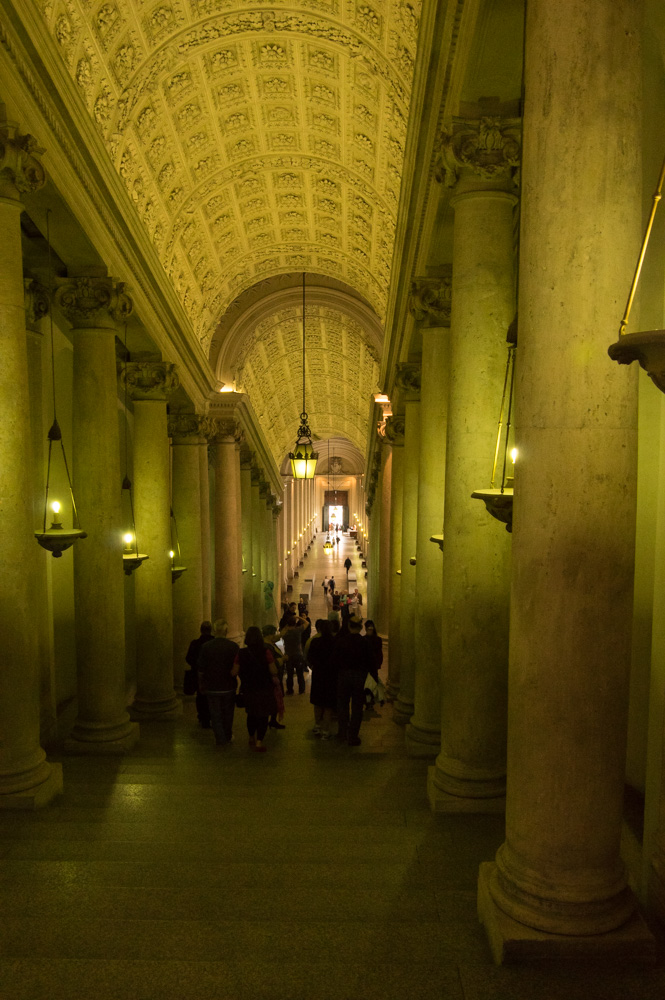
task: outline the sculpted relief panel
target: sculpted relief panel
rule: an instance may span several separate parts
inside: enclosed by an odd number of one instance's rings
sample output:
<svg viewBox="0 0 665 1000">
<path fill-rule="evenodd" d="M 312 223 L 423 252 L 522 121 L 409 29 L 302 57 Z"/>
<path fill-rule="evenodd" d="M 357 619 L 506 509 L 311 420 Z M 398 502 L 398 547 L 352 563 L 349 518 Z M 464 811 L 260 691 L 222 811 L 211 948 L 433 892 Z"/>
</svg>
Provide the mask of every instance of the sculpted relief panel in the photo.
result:
<svg viewBox="0 0 665 1000">
<path fill-rule="evenodd" d="M 54 42 L 98 130 L 206 351 L 216 323 L 230 302 L 246 288 L 273 274 L 307 269 L 344 280 L 366 298 L 383 318 L 391 263 L 420 5 L 402 0 L 306 0 L 291 9 L 259 5 L 249 8 L 224 0 L 32 0 L 48 23 Z"/>
</svg>

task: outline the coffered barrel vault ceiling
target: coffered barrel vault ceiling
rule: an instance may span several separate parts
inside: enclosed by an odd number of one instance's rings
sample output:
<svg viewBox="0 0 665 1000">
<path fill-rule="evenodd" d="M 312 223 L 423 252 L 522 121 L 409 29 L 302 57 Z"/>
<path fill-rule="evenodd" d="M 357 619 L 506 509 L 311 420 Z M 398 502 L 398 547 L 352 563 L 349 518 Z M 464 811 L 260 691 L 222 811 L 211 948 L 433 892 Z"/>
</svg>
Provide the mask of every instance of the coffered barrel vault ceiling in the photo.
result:
<svg viewBox="0 0 665 1000">
<path fill-rule="evenodd" d="M 368 301 L 381 319 L 385 314 L 419 16 L 419 0 L 306 0 L 296 6 L 240 5 L 229 0 L 32 0 L 41 14 L 176 289 L 205 354 L 224 310 L 239 294 L 257 282 L 282 272 L 309 271 L 342 280 Z"/>
</svg>

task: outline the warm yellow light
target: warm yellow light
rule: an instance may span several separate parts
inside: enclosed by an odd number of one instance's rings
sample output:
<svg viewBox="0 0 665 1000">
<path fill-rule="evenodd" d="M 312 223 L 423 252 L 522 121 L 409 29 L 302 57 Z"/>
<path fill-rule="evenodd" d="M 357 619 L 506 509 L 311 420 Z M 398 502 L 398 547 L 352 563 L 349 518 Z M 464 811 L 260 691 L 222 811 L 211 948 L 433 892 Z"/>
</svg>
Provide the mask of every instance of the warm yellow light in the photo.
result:
<svg viewBox="0 0 665 1000">
<path fill-rule="evenodd" d="M 133 541 L 133 536 L 131 532 L 128 532 L 123 535 L 123 540 L 126 545 L 131 545 Z"/>
<path fill-rule="evenodd" d="M 515 464 L 518 453 L 518 449 L 517 448 L 513 448 L 510 453 L 511 459 L 513 464 Z"/>
<path fill-rule="evenodd" d="M 173 550 L 170 550 L 169 552 L 169 556 L 172 560 L 173 559 L 175 554 Z"/>
<path fill-rule="evenodd" d="M 61 508 L 61 507 L 60 503 L 56 500 L 51 503 L 51 507 L 52 511 L 56 514 L 58 514 Z"/>
</svg>

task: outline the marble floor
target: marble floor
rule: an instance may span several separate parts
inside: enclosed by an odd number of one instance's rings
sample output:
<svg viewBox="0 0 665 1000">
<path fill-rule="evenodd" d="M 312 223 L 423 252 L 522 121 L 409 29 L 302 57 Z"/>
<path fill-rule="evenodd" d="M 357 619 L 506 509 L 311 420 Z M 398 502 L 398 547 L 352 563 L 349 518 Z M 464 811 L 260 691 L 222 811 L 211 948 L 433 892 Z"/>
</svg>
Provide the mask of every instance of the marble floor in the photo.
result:
<svg viewBox="0 0 665 1000">
<path fill-rule="evenodd" d="M 64 763 L 65 792 L 51 807 L 33 814 L 0 813 L 0 999 L 9 1000 L 526 1000 L 664 1000 L 665 969 L 528 967 L 495 968 L 475 910 L 478 863 L 492 858 L 504 835 L 500 816 L 432 816 L 425 795 L 426 762 L 406 758 L 402 730 L 392 723 L 387 706 L 362 724 L 360 748 L 320 741 L 311 733 L 312 713 L 307 694 L 287 699 L 286 730 L 269 733 L 265 756 L 248 751 L 243 712 L 236 712 L 234 746 L 218 751 L 210 731 L 198 729 L 191 700 L 178 721 L 142 726 L 140 742 L 131 754 L 118 760 L 50 755 Z"/>
</svg>

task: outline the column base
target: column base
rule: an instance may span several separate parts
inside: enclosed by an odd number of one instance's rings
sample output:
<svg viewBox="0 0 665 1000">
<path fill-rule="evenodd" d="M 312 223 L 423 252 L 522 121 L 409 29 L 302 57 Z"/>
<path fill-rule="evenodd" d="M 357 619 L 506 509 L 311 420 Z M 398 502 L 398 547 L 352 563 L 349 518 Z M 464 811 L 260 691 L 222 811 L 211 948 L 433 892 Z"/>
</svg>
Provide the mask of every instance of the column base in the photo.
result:
<svg viewBox="0 0 665 1000">
<path fill-rule="evenodd" d="M 405 726 L 408 725 L 413 715 L 414 709 L 413 703 L 401 699 L 399 695 L 398 695 L 393 707 L 393 720 L 396 724 Z"/>
<path fill-rule="evenodd" d="M 439 729 L 428 730 L 420 727 L 412 721 L 407 726 L 405 737 L 405 743 L 408 756 L 420 758 L 429 758 L 439 756 L 441 740 Z"/>
<path fill-rule="evenodd" d="M 45 779 L 39 784 L 27 790 L 0 794 L 0 810 L 34 810 L 46 806 L 57 796 L 63 793 L 63 771 L 61 763 L 49 763 L 49 770 Z"/>
<path fill-rule="evenodd" d="M 497 864 L 493 862 L 485 862 L 480 865 L 478 887 L 478 916 L 485 928 L 494 960 L 497 965 L 513 962 L 549 961 L 556 962 L 595 958 L 602 961 L 654 964 L 656 960 L 656 945 L 653 937 L 637 909 L 625 924 L 613 931 L 595 935 L 567 935 L 550 933 L 534 929 L 511 918 L 498 907 L 490 893 L 490 881 Z"/>
<path fill-rule="evenodd" d="M 149 701 L 136 698 L 128 710 L 131 719 L 138 722 L 145 721 L 154 721 L 171 720 L 180 717 L 183 711 L 182 702 L 175 696 L 161 701 Z"/>
<path fill-rule="evenodd" d="M 428 768 L 427 787 L 427 795 L 431 810 L 435 813 L 465 813 L 488 814 L 505 814 L 506 802 L 505 794 L 483 797 L 460 796 L 444 791 L 436 782 L 437 767 L 432 765 Z"/>
<path fill-rule="evenodd" d="M 90 729 L 76 724 L 70 736 L 64 743 L 63 749 L 66 754 L 85 754 L 94 756 L 115 755 L 124 754 L 134 747 L 139 737 L 139 725 L 135 722 L 129 721 L 122 726 L 109 730 Z"/>
</svg>

